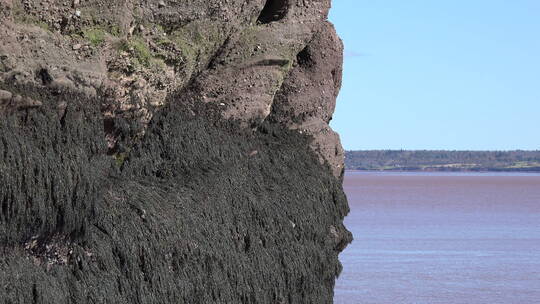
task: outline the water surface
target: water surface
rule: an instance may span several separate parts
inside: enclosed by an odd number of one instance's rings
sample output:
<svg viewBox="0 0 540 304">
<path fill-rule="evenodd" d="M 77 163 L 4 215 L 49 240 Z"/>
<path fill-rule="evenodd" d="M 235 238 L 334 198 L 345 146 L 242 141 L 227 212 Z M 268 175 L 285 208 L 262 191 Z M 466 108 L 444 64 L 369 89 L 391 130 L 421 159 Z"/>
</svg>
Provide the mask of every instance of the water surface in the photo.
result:
<svg viewBox="0 0 540 304">
<path fill-rule="evenodd" d="M 392 304 L 397 303 L 456 304 L 460 303 L 483 304 L 540 303 L 540 174 L 502 173 L 415 173 L 402 172 L 376 173 L 347 172 L 344 185 L 352 211 L 345 221 L 349 230 L 353 232 L 355 240 L 340 256 L 344 269 L 336 284 L 335 303 L 355 303 Z"/>
</svg>

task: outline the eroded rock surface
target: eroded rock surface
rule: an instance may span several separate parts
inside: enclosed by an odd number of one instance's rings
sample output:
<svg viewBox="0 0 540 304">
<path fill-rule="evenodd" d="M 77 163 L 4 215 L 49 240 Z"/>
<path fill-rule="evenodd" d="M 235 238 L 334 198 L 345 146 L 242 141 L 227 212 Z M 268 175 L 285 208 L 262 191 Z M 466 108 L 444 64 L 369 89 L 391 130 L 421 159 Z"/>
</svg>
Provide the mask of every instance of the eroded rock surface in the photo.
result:
<svg viewBox="0 0 540 304">
<path fill-rule="evenodd" d="M 327 19 L 329 0 L 232 0 L 156 1 L 52 0 L 46 1 L 0 0 L 0 288 L 1 303 L 331 303 L 335 278 L 341 270 L 337 255 L 352 239 L 342 222 L 349 209 L 341 186 L 343 154 L 338 135 L 328 127 L 341 83 L 342 44 Z"/>
</svg>

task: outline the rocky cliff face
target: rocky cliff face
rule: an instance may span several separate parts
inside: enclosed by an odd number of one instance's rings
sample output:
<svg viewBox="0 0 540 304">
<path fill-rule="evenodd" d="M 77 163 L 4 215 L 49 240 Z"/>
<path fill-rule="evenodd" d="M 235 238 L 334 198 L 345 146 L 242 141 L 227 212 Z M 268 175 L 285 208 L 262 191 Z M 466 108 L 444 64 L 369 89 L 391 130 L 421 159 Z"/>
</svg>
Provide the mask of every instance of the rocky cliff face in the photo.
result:
<svg viewBox="0 0 540 304">
<path fill-rule="evenodd" d="M 331 303 L 335 278 L 341 270 L 337 255 L 352 238 L 341 222 L 349 210 L 342 190 L 343 152 L 337 135 L 329 127 L 341 81 L 342 45 L 331 24 L 326 21 L 330 0 L 234 0 L 152 1 L 56 0 L 42 1 L 0 0 L 0 269 L 0 303 Z"/>
</svg>

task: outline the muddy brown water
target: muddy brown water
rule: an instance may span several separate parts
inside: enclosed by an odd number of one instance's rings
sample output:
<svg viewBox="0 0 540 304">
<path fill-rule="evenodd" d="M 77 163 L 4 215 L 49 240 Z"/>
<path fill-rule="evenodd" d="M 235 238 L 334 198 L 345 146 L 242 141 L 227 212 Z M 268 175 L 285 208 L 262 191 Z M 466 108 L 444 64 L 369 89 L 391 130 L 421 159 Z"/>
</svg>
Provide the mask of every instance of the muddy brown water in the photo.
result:
<svg viewBox="0 0 540 304">
<path fill-rule="evenodd" d="M 540 303 L 540 174 L 484 173 L 403 173 L 347 172 L 344 185 L 349 201 L 351 212 L 344 222 L 353 233 L 356 239 L 340 256 L 344 269 L 336 283 L 335 303 L 400 303 L 453 304 L 462 303 L 481 304 Z"/>
</svg>

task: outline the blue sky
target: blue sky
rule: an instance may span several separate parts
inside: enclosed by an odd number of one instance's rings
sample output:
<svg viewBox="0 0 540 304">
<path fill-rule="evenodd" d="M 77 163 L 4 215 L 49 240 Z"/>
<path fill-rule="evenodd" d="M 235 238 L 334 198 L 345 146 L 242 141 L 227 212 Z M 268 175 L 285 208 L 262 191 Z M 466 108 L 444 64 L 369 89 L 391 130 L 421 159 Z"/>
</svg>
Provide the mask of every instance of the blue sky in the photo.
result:
<svg viewBox="0 0 540 304">
<path fill-rule="evenodd" d="M 540 1 L 535 0 L 358 0 L 334 0 L 330 18 L 345 43 L 344 81 L 337 108 L 331 125 L 341 136 L 345 149 L 422 149 L 485 150 L 540 149 Z"/>
</svg>

